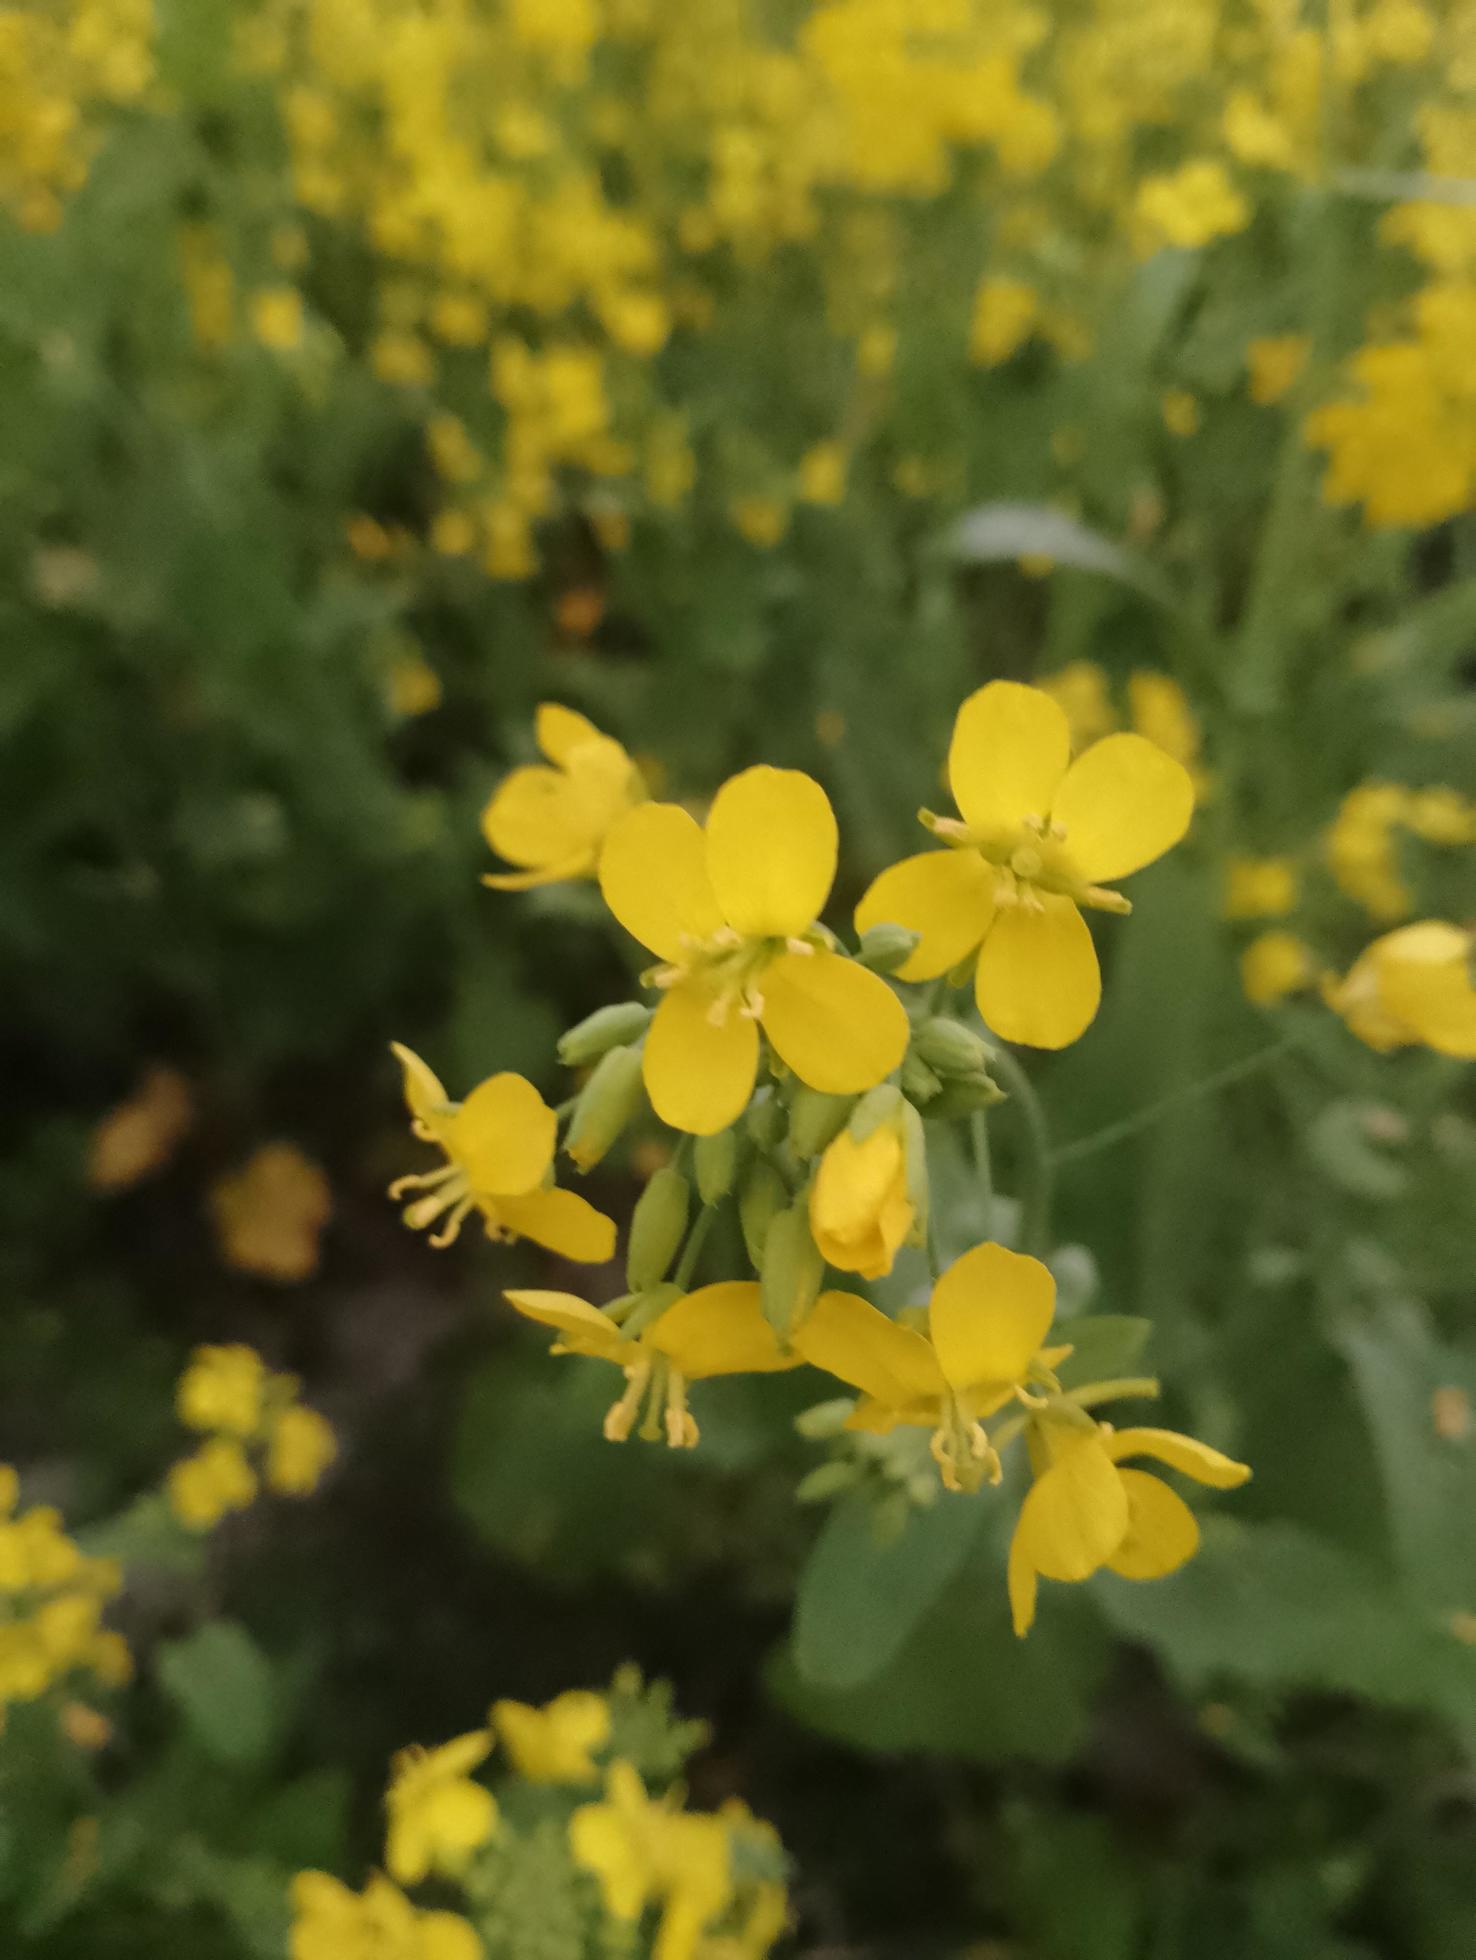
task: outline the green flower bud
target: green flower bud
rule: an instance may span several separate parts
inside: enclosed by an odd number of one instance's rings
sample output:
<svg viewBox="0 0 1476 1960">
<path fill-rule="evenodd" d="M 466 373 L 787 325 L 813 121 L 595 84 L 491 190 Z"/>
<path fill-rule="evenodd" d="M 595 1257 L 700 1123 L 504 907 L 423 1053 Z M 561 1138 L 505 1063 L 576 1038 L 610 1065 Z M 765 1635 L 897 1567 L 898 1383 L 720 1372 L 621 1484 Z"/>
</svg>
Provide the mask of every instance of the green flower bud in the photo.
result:
<svg viewBox="0 0 1476 1960">
<path fill-rule="evenodd" d="M 632 1214 L 627 1253 L 627 1281 L 631 1289 L 641 1293 L 663 1282 L 686 1232 L 691 1191 L 684 1175 L 669 1166 L 653 1173 Z"/>
<path fill-rule="evenodd" d="M 801 1085 L 792 1096 L 790 1107 L 789 1143 L 796 1156 L 803 1160 L 820 1154 L 846 1124 L 854 1103 L 854 1097 L 826 1094 Z"/>
<path fill-rule="evenodd" d="M 853 1142 L 861 1144 L 884 1123 L 898 1119 L 904 1098 L 895 1084 L 883 1083 L 861 1097 L 854 1108 L 848 1126 L 848 1132 Z"/>
<path fill-rule="evenodd" d="M 953 1078 L 943 1085 L 942 1092 L 928 1104 L 927 1113 L 930 1119 L 953 1120 L 990 1108 L 1006 1099 L 1005 1094 L 987 1073 L 975 1077 Z"/>
<path fill-rule="evenodd" d="M 879 974 L 892 974 L 907 960 L 920 942 L 921 934 L 896 924 L 882 923 L 870 928 L 861 935 L 857 957 L 860 964 Z"/>
<path fill-rule="evenodd" d="M 598 1061 L 614 1047 L 630 1045 L 643 1035 L 652 1017 L 652 1010 L 635 1000 L 601 1007 L 562 1035 L 557 1044 L 558 1059 L 567 1067 L 583 1067 Z"/>
<path fill-rule="evenodd" d="M 945 1016 L 932 1016 L 922 1022 L 915 1031 L 912 1040 L 912 1052 L 938 1074 L 945 1076 L 970 1076 L 984 1072 L 994 1053 L 984 1039 L 957 1021 Z"/>
<path fill-rule="evenodd" d="M 827 1440 L 841 1435 L 856 1405 L 854 1396 L 840 1396 L 809 1407 L 794 1418 L 794 1427 L 800 1435 L 810 1440 Z"/>
<path fill-rule="evenodd" d="M 639 1110 L 643 1097 L 640 1050 L 630 1047 L 619 1047 L 609 1050 L 598 1063 L 578 1096 L 563 1147 L 581 1171 L 588 1171 L 604 1157 Z"/>
<path fill-rule="evenodd" d="M 787 1342 L 809 1313 L 823 1283 L 825 1263 L 811 1233 L 807 1203 L 801 1201 L 777 1212 L 771 1220 L 764 1243 L 760 1277 L 762 1308 L 781 1343 Z"/>
<path fill-rule="evenodd" d="M 915 1103 L 929 1104 L 938 1096 L 943 1084 L 934 1070 L 915 1053 L 910 1051 L 903 1059 L 899 1078 L 904 1095 Z"/>
<path fill-rule="evenodd" d="M 784 1182 L 772 1165 L 762 1161 L 754 1165 L 744 1180 L 740 1191 L 739 1204 L 740 1221 L 750 1262 L 757 1271 L 762 1266 L 764 1249 L 769 1226 L 774 1217 L 787 1203 L 788 1195 Z"/>
<path fill-rule="evenodd" d="M 862 1473 L 860 1466 L 852 1460 L 837 1458 L 818 1466 L 801 1479 L 795 1490 L 795 1501 L 801 1504 L 812 1504 L 827 1501 L 842 1494 L 856 1485 Z"/>
<path fill-rule="evenodd" d="M 698 1191 L 704 1205 L 715 1205 L 729 1194 L 734 1182 L 738 1158 L 738 1141 L 736 1132 L 732 1127 L 714 1134 L 697 1138 L 694 1147 L 694 1166 Z"/>
<path fill-rule="evenodd" d="M 772 1090 L 761 1089 L 746 1113 L 745 1126 L 750 1139 L 762 1148 L 777 1144 L 784 1129 L 784 1113 Z"/>
</svg>

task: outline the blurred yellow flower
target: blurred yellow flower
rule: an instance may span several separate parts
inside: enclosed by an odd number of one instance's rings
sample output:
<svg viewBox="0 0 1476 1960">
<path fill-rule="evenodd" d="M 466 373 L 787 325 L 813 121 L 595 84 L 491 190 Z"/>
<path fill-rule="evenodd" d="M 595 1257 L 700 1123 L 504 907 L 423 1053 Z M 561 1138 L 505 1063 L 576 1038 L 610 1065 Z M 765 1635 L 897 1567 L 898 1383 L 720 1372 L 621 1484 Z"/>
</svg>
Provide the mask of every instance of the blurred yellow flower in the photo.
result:
<svg viewBox="0 0 1476 1960">
<path fill-rule="evenodd" d="M 1283 399 L 1294 387 L 1304 371 L 1310 354 L 1311 343 L 1306 336 L 1290 334 L 1255 339 L 1247 346 L 1246 357 L 1251 399 L 1259 405 L 1271 405 Z"/>
<path fill-rule="evenodd" d="M 209 1194 L 209 1206 L 222 1256 L 237 1269 L 282 1283 L 296 1283 L 310 1278 L 317 1269 L 320 1253 L 319 1240 L 333 1210 L 330 1188 L 322 1169 L 291 1143 L 274 1143 L 260 1147 L 239 1172 L 218 1181 Z"/>
<path fill-rule="evenodd" d="M 456 1876 L 464 1870 L 474 1852 L 494 1835 L 499 1821 L 498 1805 L 490 1792 L 469 1774 L 486 1759 L 494 1743 L 490 1732 L 478 1730 L 433 1749 L 410 1747 L 396 1755 L 385 1799 L 388 1817 L 385 1860 L 390 1875 L 401 1884 L 418 1884 L 434 1873 Z"/>
<path fill-rule="evenodd" d="M 1310 947 L 1290 931 L 1275 929 L 1260 933 L 1242 950 L 1239 963 L 1242 986 L 1248 1000 L 1259 1007 L 1272 1005 L 1313 982 L 1317 976 L 1316 962 Z"/>
<path fill-rule="evenodd" d="M 167 1475 L 166 1490 L 171 1508 L 181 1523 L 194 1530 L 210 1530 L 229 1512 L 249 1508 L 256 1496 L 259 1483 L 241 1444 L 230 1437 L 218 1436 L 202 1445 L 195 1454 L 174 1464 Z"/>
<path fill-rule="evenodd" d="M 1161 414 L 1166 429 L 1176 437 L 1187 438 L 1197 433 L 1201 424 L 1201 411 L 1196 397 L 1187 389 L 1175 388 L 1163 392 L 1160 403 Z"/>
<path fill-rule="evenodd" d="M 1476 985 L 1473 980 L 1476 934 L 1446 922 L 1430 920 L 1398 928 L 1369 945 L 1341 981 L 1328 981 L 1324 991 L 1329 1004 L 1364 1043 L 1382 1052 L 1417 1044 L 1457 1058 L 1476 1059 Z"/>
<path fill-rule="evenodd" d="M 290 1891 L 293 1914 L 289 1948 L 290 1960 L 483 1960 L 484 1948 L 473 1926 L 461 1916 L 443 1911 L 421 1912 L 381 1874 L 373 1875 L 362 1894 L 353 1892 L 327 1873 L 306 1870 L 295 1877 Z"/>
<path fill-rule="evenodd" d="M 593 1754 L 609 1740 L 611 1724 L 607 1697 L 590 1691 L 572 1690 L 559 1695 L 541 1708 L 506 1699 L 493 1704 L 489 1717 L 515 1773 L 529 1782 L 576 1785 L 595 1781 L 600 1773 Z"/>
<path fill-rule="evenodd" d="M 280 286 L 258 290 L 252 294 L 249 303 L 249 316 L 253 335 L 261 345 L 274 351 L 287 352 L 296 350 L 302 344 L 304 320 L 301 294 L 294 287 Z"/>
<path fill-rule="evenodd" d="M 543 703 L 536 712 L 535 737 L 549 764 L 517 768 L 500 784 L 483 811 L 482 830 L 491 848 L 522 870 L 486 875 L 483 881 L 497 889 L 518 890 L 565 879 L 595 875 L 603 842 L 618 819 L 646 799 L 646 787 L 638 769 L 621 745 L 574 711 L 554 703 Z"/>
<path fill-rule="evenodd" d="M 1300 874 L 1296 859 L 1284 857 L 1234 857 L 1228 863 L 1223 911 L 1225 918 L 1233 920 L 1282 917 L 1294 910 L 1299 898 Z"/>
<path fill-rule="evenodd" d="M 131 1094 L 98 1122 L 90 1139 L 86 1176 L 92 1190 L 111 1191 L 126 1189 L 165 1166 L 194 1121 L 193 1099 L 188 1082 L 178 1071 L 157 1064 L 146 1071 Z"/>
<path fill-rule="evenodd" d="M 976 290 L 970 326 L 969 352 L 972 360 L 979 364 L 993 366 L 1005 362 L 1030 338 L 1040 315 L 1039 299 L 1033 287 L 1019 279 L 998 275 L 986 277 Z"/>
<path fill-rule="evenodd" d="M 254 1349 L 241 1343 L 227 1346 L 203 1346 L 196 1349 L 176 1388 L 176 1409 L 181 1421 L 188 1427 L 205 1432 L 218 1432 L 242 1439 L 254 1436 L 261 1423 L 268 1380 L 267 1367 Z"/>
<path fill-rule="evenodd" d="M 1134 206 L 1134 225 L 1138 251 L 1145 256 L 1167 246 L 1190 250 L 1246 228 L 1251 216 L 1251 206 L 1234 185 L 1223 165 L 1214 159 L 1202 158 L 1185 162 L 1178 170 L 1150 176 L 1139 186 Z"/>
<path fill-rule="evenodd" d="M 650 1798 L 634 1765 L 622 1760 L 610 1765 L 603 1802 L 581 1806 L 570 1819 L 570 1844 L 576 1862 L 598 1879 L 607 1910 L 617 1919 L 635 1922 L 649 1905 L 660 1905 L 661 1919 L 652 1950 L 654 1960 L 698 1960 L 703 1933 L 723 1913 L 734 1893 L 728 1830 L 719 1817 L 682 1812 Z"/>
<path fill-rule="evenodd" d="M 310 1496 L 337 1455 L 337 1442 L 331 1425 L 316 1411 L 296 1404 L 281 1411 L 270 1426 L 264 1474 L 269 1487 L 285 1496 Z"/>
</svg>

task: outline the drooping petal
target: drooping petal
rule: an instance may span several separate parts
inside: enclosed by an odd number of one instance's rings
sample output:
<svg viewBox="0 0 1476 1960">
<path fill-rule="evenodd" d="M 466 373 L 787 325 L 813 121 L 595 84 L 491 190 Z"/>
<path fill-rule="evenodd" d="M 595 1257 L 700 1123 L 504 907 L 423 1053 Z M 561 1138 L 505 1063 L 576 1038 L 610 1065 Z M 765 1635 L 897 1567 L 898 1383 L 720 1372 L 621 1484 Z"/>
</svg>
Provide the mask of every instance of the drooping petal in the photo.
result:
<svg viewBox="0 0 1476 1960">
<path fill-rule="evenodd" d="M 587 862 L 591 870 L 598 834 L 592 829 L 585 803 L 565 773 L 542 765 L 532 765 L 513 770 L 498 787 L 483 811 L 480 827 L 491 849 L 517 866 L 536 867 L 567 861 Z"/>
<path fill-rule="evenodd" d="M 1012 1536 L 1007 1565 L 1007 1584 L 1014 1633 L 1022 1639 L 1028 1632 L 1035 1618 L 1038 1588 L 1037 1574 L 1028 1557 L 1018 1524 Z"/>
<path fill-rule="evenodd" d="M 1148 1580 L 1165 1576 L 1185 1564 L 1197 1550 L 1200 1539 L 1199 1526 L 1192 1512 L 1176 1492 L 1158 1478 L 1140 1470 L 1128 1469 L 1118 1472 L 1128 1499 L 1129 1521 L 1126 1537 L 1106 1563 L 1118 1575 L 1135 1580 Z"/>
<path fill-rule="evenodd" d="M 874 880 L 857 907 L 854 921 L 859 934 L 878 924 L 891 923 L 922 935 L 918 945 L 896 973 L 905 982 L 933 979 L 949 971 L 981 944 L 994 913 L 995 872 L 978 852 L 967 849 L 941 849 L 918 854 L 893 865 Z"/>
<path fill-rule="evenodd" d="M 406 1103 L 411 1115 L 428 1124 L 445 1118 L 450 1107 L 448 1096 L 438 1077 L 415 1053 L 396 1041 L 389 1044 L 403 1071 L 403 1087 Z"/>
<path fill-rule="evenodd" d="M 1252 1476 L 1249 1467 L 1190 1437 L 1157 1428 L 1142 1427 L 1117 1430 L 1106 1437 L 1105 1446 L 1113 1462 L 1140 1455 L 1151 1456 L 1206 1485 L 1223 1489 L 1237 1488 Z"/>
<path fill-rule="evenodd" d="M 1059 704 L 1041 690 L 1008 681 L 995 681 L 971 694 L 959 710 L 948 755 L 948 775 L 955 801 L 969 828 L 983 840 L 1012 835 L 1027 816 L 1046 817 L 1067 768 L 1070 754 L 1069 723 Z"/>
<path fill-rule="evenodd" d="M 1004 1384 L 1022 1381 L 1051 1324 L 1055 1307 L 1055 1281 L 1048 1268 L 1037 1260 L 991 1242 L 973 1247 L 954 1261 L 935 1283 L 929 1313 L 930 1334 L 943 1374 L 955 1390 L 988 1383 Z"/>
<path fill-rule="evenodd" d="M 794 1336 L 794 1347 L 803 1359 L 857 1388 L 880 1403 L 894 1408 L 916 1401 L 935 1401 L 946 1386 L 930 1345 L 920 1334 L 895 1322 L 861 1297 L 837 1289 L 822 1293 Z"/>
<path fill-rule="evenodd" d="M 757 1282 L 725 1282 L 702 1287 L 678 1300 L 659 1318 L 647 1337 L 647 1343 L 667 1356 L 679 1372 L 691 1379 L 728 1374 L 781 1371 L 799 1365 L 799 1355 L 781 1353 L 773 1330 L 762 1311 Z"/>
<path fill-rule="evenodd" d="M 522 1195 L 539 1185 L 553 1159 L 558 1119 L 532 1084 L 515 1073 L 503 1072 L 488 1079 L 475 1088 L 458 1109 L 450 1127 L 449 1147 L 466 1173 L 474 1191 L 494 1195 Z"/>
<path fill-rule="evenodd" d="M 617 1230 L 613 1222 L 576 1192 L 554 1187 L 496 1201 L 495 1210 L 498 1221 L 516 1236 L 526 1238 L 568 1259 L 582 1263 L 601 1264 L 614 1257 Z"/>
<path fill-rule="evenodd" d="M 1091 1023 L 1101 998 L 1100 971 L 1089 927 L 1073 901 L 1051 894 L 1042 894 L 1040 911 L 1025 902 L 999 911 L 983 945 L 976 976 L 976 1001 L 987 1026 L 1005 1040 L 1048 1049 L 1069 1046 Z"/>
<path fill-rule="evenodd" d="M 1026 1496 L 1016 1531 L 1022 1555 L 1041 1576 L 1071 1582 L 1087 1579 L 1115 1552 L 1125 1536 L 1129 1518 L 1127 1498 L 1117 1468 L 1096 1436 L 1087 1436 L 1065 1448 Z"/>
<path fill-rule="evenodd" d="M 670 989 L 660 1003 L 646 1037 L 643 1055 L 643 1076 L 653 1108 L 660 1119 L 675 1128 L 697 1135 L 710 1135 L 728 1126 L 743 1110 L 753 1090 L 760 1052 L 756 1023 L 730 1004 L 720 1021 L 713 1020 L 713 997 L 700 983 L 688 981 Z"/>
<path fill-rule="evenodd" d="M 571 1352 L 615 1360 L 635 1352 L 636 1344 L 623 1336 L 618 1326 L 595 1307 L 571 1294 L 552 1290 L 516 1289 L 504 1291 L 504 1298 L 523 1316 L 553 1329 L 559 1336 L 561 1344 Z"/>
<path fill-rule="evenodd" d="M 1138 734 L 1120 733 L 1105 737 L 1073 762 L 1054 800 L 1050 816 L 1065 829 L 1065 849 L 1072 864 L 1084 879 L 1094 882 L 1122 878 L 1156 860 L 1183 837 L 1195 808 L 1193 782 L 1184 767 L 1155 744 Z"/>
<path fill-rule="evenodd" d="M 536 708 L 534 729 L 537 746 L 551 763 L 559 767 L 567 767 L 570 753 L 582 744 L 611 740 L 581 713 L 560 704 L 545 701 Z"/>
<path fill-rule="evenodd" d="M 886 982 L 854 961 L 821 947 L 808 954 L 785 953 L 765 968 L 759 982 L 764 1001 L 761 1022 L 779 1057 L 810 1087 L 831 1094 L 857 1094 L 874 1086 L 900 1064 L 911 1033 L 906 1010 Z"/>
<path fill-rule="evenodd" d="M 725 782 L 715 796 L 706 824 L 709 875 L 726 920 L 744 937 L 783 937 L 802 934 L 816 921 L 828 898 L 837 865 L 837 826 L 828 798 L 819 784 L 802 772 L 761 765 L 746 770 Z"/>
<path fill-rule="evenodd" d="M 599 863 L 599 880 L 604 898 L 620 925 L 664 960 L 678 960 L 695 940 L 706 939 L 718 931 L 724 922 L 708 877 L 706 845 L 701 828 L 687 811 L 674 804 L 648 803 L 636 808 L 617 821 L 606 837 Z"/>
</svg>

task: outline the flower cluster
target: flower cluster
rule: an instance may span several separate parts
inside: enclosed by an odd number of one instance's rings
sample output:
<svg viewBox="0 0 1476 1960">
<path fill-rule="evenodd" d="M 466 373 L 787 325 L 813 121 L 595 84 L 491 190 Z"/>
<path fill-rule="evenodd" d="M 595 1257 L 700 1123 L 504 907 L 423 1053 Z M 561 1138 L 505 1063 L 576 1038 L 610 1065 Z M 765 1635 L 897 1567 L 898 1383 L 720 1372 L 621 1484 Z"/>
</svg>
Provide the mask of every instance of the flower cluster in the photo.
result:
<svg viewBox="0 0 1476 1960">
<path fill-rule="evenodd" d="M 197 1348 L 177 1387 L 176 1406 L 181 1422 L 206 1438 L 193 1453 L 172 1465 L 165 1484 L 172 1513 L 190 1530 L 207 1532 L 231 1512 L 249 1508 L 263 1484 L 274 1493 L 296 1497 L 311 1495 L 338 1452 L 333 1432 L 325 1418 L 299 1401 L 300 1385 L 295 1376 L 272 1372 L 252 1347 L 237 1344 Z"/>
<path fill-rule="evenodd" d="M 121 1588 L 121 1571 L 112 1559 L 88 1557 L 65 1531 L 58 1511 L 47 1505 L 18 1511 L 19 1479 L 13 1467 L 0 1464 L 0 1724 L 8 1704 L 32 1701 L 71 1677 L 85 1675 L 102 1684 L 117 1686 L 128 1680 L 133 1666 L 123 1636 L 100 1625 L 103 1607 Z"/>
</svg>

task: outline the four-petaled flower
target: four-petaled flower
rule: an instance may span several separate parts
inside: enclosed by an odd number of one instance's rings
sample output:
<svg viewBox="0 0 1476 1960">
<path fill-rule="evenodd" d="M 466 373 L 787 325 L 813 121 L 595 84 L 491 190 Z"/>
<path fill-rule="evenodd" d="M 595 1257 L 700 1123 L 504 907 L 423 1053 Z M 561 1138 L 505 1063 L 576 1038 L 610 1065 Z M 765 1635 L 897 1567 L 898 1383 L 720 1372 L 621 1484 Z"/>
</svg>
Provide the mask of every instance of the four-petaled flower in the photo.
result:
<svg viewBox="0 0 1476 1960">
<path fill-rule="evenodd" d="M 928 1335 L 891 1319 L 858 1296 L 840 1291 L 824 1292 L 795 1335 L 795 1348 L 805 1359 L 863 1391 L 847 1427 L 884 1432 L 900 1424 L 932 1428 L 932 1452 L 948 1489 L 977 1489 L 985 1478 L 998 1482 L 1000 1465 L 982 1423 L 1012 1400 L 1029 1404 L 1052 1385 L 1051 1369 L 1070 1352 L 1070 1346 L 1043 1347 L 1055 1308 L 1055 1281 L 1043 1263 L 990 1242 L 967 1251 L 936 1280 L 928 1311 Z"/>
<path fill-rule="evenodd" d="M 404 1072 L 404 1088 L 415 1134 L 440 1148 L 447 1161 L 441 1170 L 399 1178 L 389 1189 L 392 1199 L 412 1190 L 423 1193 L 405 1208 L 404 1221 L 416 1230 L 445 1219 L 430 1243 L 442 1247 L 455 1238 L 465 1217 L 475 1208 L 482 1214 L 488 1236 L 499 1241 L 525 1237 L 573 1260 L 599 1264 L 614 1255 L 615 1224 L 577 1194 L 555 1187 L 551 1181 L 557 1118 L 530 1082 L 513 1073 L 490 1076 L 460 1104 L 452 1103 L 436 1075 L 406 1047 L 391 1044 Z"/>
<path fill-rule="evenodd" d="M 615 917 L 662 961 L 648 980 L 664 994 L 644 1043 L 643 1073 L 655 1113 L 674 1128 L 701 1135 L 718 1132 L 740 1115 L 753 1090 L 759 1059 L 760 1024 L 779 1059 L 810 1087 L 833 1094 L 857 1094 L 878 1084 L 903 1059 L 909 1028 L 901 1002 L 881 978 L 835 951 L 817 922 L 837 870 L 837 829 L 831 806 L 820 786 L 804 773 L 762 766 L 743 771 L 718 790 L 704 828 L 676 804 L 647 804 L 621 819 L 606 841 L 599 872 L 602 893 Z"/>
<path fill-rule="evenodd" d="M 560 1694 L 542 1708 L 503 1698 L 494 1704 L 489 1714 L 507 1756 L 519 1776 L 530 1782 L 575 1785 L 594 1782 L 600 1773 L 593 1754 L 609 1740 L 611 1729 L 609 1703 L 604 1695 L 584 1690 L 571 1690 Z"/>
<path fill-rule="evenodd" d="M 535 738 L 549 765 L 532 764 L 513 770 L 496 789 L 482 815 L 482 830 L 492 850 L 523 870 L 485 875 L 483 882 L 498 889 L 518 890 L 569 879 L 595 876 L 602 841 L 618 818 L 646 799 L 646 786 L 635 764 L 622 746 L 574 710 L 544 702 L 535 713 Z"/>
<path fill-rule="evenodd" d="M 706 1286 L 684 1295 L 666 1288 L 671 1301 L 636 1334 L 608 1314 L 566 1292 L 510 1289 L 504 1296 L 524 1316 L 554 1329 L 560 1337 L 551 1352 L 580 1354 L 606 1360 L 623 1369 L 628 1387 L 606 1416 L 603 1433 L 611 1441 L 627 1441 L 645 1402 L 647 1411 L 640 1433 L 646 1440 L 658 1440 L 663 1432 L 671 1448 L 696 1446 L 700 1434 L 686 1404 L 686 1384 L 691 1380 L 731 1374 L 778 1371 L 798 1366 L 799 1356 L 782 1352 L 761 1308 L 759 1285 L 753 1282 L 726 1282 Z M 635 1311 L 660 1308 L 660 1297 L 648 1297 Z"/>
<path fill-rule="evenodd" d="M 1183 766 L 1137 733 L 1110 734 L 1071 762 L 1069 726 L 1060 705 L 1042 690 L 1004 681 L 990 683 L 963 702 L 947 757 L 949 780 L 962 820 L 922 815 L 923 822 L 954 849 L 911 856 L 879 875 L 855 913 L 859 932 L 888 921 L 920 933 L 920 943 L 897 973 L 904 980 L 936 979 L 978 952 L 975 986 L 978 1008 L 986 1024 L 1006 1040 L 1057 1049 L 1075 1040 L 1092 1021 L 1101 995 L 1096 952 L 1080 907 L 1126 912 L 1129 902 L 1100 882 L 1125 877 L 1158 858 L 1185 834 L 1194 808 L 1193 784 Z"/>
</svg>

